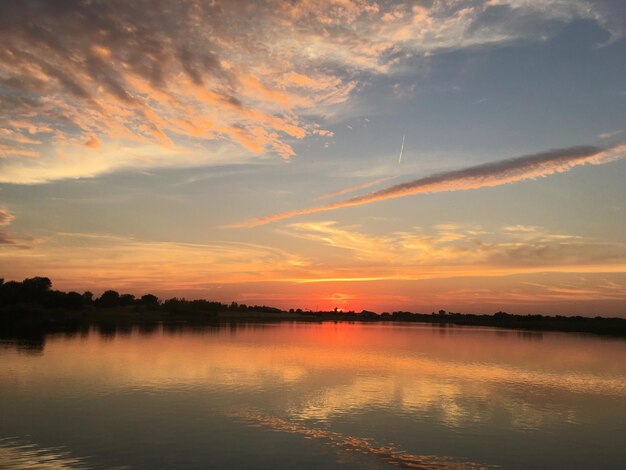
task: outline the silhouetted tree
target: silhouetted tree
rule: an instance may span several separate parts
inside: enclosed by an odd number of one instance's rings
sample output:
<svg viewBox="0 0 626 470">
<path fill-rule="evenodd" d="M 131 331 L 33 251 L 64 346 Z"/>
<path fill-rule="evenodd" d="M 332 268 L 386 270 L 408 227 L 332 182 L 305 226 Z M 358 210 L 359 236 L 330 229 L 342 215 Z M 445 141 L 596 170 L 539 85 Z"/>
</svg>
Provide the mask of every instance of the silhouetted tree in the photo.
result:
<svg viewBox="0 0 626 470">
<path fill-rule="evenodd" d="M 29 291 L 38 292 L 46 292 L 51 289 L 52 284 L 50 279 L 46 277 L 36 277 L 32 278 L 23 279 L 22 283 L 23 287 Z"/>
<path fill-rule="evenodd" d="M 43 304 L 45 300 L 46 295 L 50 290 L 52 284 L 50 279 L 46 277 L 25 278 L 22 282 L 22 288 L 23 296 L 22 301 Z"/>
<path fill-rule="evenodd" d="M 132 294 L 124 294 L 119 297 L 119 304 L 122 306 L 130 306 L 134 304 L 135 300 L 135 296 Z"/>
<path fill-rule="evenodd" d="M 46 298 L 49 293 L 51 285 L 50 279 L 45 277 L 26 278 L 21 282 L 13 281 L 3 282 L 0 286 L 0 305 L 11 305 L 19 303 L 30 304 L 44 305 Z"/>
<path fill-rule="evenodd" d="M 359 315 L 361 318 L 366 319 L 378 319 L 379 315 L 374 312 L 365 310 L 362 310 Z"/>
<path fill-rule="evenodd" d="M 142 296 L 140 300 L 141 304 L 145 306 L 148 310 L 153 310 L 157 309 L 159 305 L 159 301 L 158 297 L 152 294 L 147 294 Z"/>
<path fill-rule="evenodd" d="M 97 301 L 98 305 L 104 308 L 111 308 L 119 306 L 120 297 L 119 293 L 113 290 L 106 290 L 100 297 Z"/>
<path fill-rule="evenodd" d="M 85 300 L 83 296 L 77 292 L 71 291 L 64 295 L 62 301 L 63 307 L 65 308 L 77 310 L 82 308 L 84 306 Z"/>
<path fill-rule="evenodd" d="M 219 302 L 215 302 L 204 300 L 195 300 L 189 301 L 184 299 L 172 298 L 164 301 L 163 304 L 163 308 L 170 313 L 181 314 L 187 314 L 200 315 L 209 314 L 213 315 L 228 308 L 228 306 Z"/>
<path fill-rule="evenodd" d="M 20 282 L 14 281 L 9 281 L 3 284 L 0 293 L 0 304 L 5 305 L 9 305 L 14 304 L 21 301 L 22 293 L 22 286 Z"/>
</svg>

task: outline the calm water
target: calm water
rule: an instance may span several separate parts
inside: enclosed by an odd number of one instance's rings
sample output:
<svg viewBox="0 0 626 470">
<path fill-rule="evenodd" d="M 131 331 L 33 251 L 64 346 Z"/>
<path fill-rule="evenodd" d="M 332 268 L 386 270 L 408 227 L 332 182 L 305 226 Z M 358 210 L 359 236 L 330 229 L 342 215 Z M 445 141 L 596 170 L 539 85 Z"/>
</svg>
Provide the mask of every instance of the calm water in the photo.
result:
<svg viewBox="0 0 626 470">
<path fill-rule="evenodd" d="M 0 467 L 5 468 L 311 468 L 415 468 L 430 469 L 499 467 L 506 468 L 626 468 L 626 341 L 571 334 L 518 332 L 505 330 L 396 325 L 283 323 L 267 325 L 253 324 L 193 329 L 102 331 L 51 335 L 34 342 L 3 340 L 0 346 Z"/>
</svg>

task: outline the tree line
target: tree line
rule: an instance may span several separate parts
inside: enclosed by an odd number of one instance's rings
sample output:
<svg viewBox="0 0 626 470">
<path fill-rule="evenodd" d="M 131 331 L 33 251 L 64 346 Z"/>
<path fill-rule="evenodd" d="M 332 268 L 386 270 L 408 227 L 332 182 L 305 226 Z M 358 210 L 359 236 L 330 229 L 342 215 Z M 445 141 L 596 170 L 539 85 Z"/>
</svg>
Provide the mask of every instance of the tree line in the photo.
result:
<svg viewBox="0 0 626 470">
<path fill-rule="evenodd" d="M 175 297 L 163 300 L 152 294 L 146 294 L 139 297 L 128 293 L 120 293 L 114 290 L 106 290 L 97 298 L 90 290 L 81 293 L 74 291 L 66 292 L 59 290 L 52 289 L 52 281 L 47 277 L 35 277 L 17 281 L 6 281 L 0 277 L 0 309 L 20 309 L 24 310 L 41 309 L 81 310 L 90 308 L 107 309 L 132 307 L 136 310 L 145 310 L 150 311 L 163 310 L 173 313 L 216 313 L 222 311 L 245 311 L 250 310 L 277 313 L 282 311 L 274 307 L 239 304 L 235 302 L 228 304 L 200 299 L 196 300 L 188 300 Z"/>
<path fill-rule="evenodd" d="M 73 291 L 67 292 L 52 289 L 52 281 L 46 277 L 35 277 L 17 281 L 10 281 L 6 282 L 0 278 L 0 308 L 21 305 L 33 306 L 48 309 L 60 309 L 79 310 L 90 306 L 106 308 L 137 306 L 155 310 L 160 304 L 158 297 L 149 293 L 138 298 L 131 294 L 121 294 L 113 290 L 107 290 L 98 297 L 94 297 L 93 293 L 89 291 L 81 293 Z"/>
</svg>

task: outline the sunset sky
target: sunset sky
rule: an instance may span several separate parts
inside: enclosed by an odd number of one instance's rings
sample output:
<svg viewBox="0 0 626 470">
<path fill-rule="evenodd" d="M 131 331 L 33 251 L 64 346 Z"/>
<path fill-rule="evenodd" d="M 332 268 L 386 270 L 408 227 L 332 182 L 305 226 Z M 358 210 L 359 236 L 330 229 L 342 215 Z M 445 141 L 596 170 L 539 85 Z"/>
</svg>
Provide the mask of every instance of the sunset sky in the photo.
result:
<svg viewBox="0 0 626 470">
<path fill-rule="evenodd" d="M 0 7 L 0 277 L 19 280 L 35 276 L 50 276 L 55 288 L 66 290 L 118 291 L 311 309 L 393 310 L 533 313 L 626 316 L 626 3 L 622 0 L 456 0 L 72 1 L 1 1 Z"/>
</svg>

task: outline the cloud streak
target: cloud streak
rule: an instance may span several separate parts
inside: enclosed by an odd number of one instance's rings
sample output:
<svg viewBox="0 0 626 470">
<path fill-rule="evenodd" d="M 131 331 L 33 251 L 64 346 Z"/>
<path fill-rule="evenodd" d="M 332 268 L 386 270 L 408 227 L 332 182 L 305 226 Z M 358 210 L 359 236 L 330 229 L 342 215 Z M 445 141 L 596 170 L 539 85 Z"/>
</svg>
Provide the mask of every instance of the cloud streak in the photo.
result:
<svg viewBox="0 0 626 470">
<path fill-rule="evenodd" d="M 459 170 L 444 172 L 395 185 L 367 194 L 325 205 L 279 213 L 248 220 L 232 226 L 237 228 L 252 227 L 303 215 L 327 211 L 410 195 L 456 191 L 498 186 L 521 181 L 534 179 L 568 171 L 575 167 L 590 164 L 598 165 L 610 162 L 626 156 L 626 144 L 607 149 L 591 146 L 583 146 L 550 150 L 545 152 L 473 166 Z"/>
</svg>

